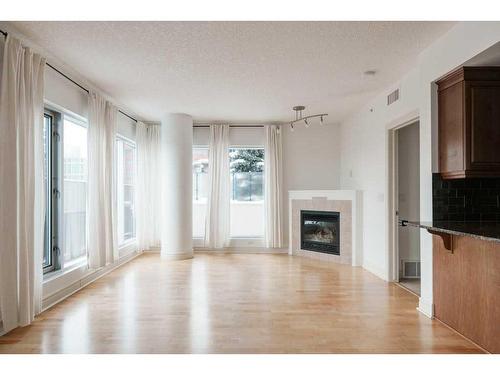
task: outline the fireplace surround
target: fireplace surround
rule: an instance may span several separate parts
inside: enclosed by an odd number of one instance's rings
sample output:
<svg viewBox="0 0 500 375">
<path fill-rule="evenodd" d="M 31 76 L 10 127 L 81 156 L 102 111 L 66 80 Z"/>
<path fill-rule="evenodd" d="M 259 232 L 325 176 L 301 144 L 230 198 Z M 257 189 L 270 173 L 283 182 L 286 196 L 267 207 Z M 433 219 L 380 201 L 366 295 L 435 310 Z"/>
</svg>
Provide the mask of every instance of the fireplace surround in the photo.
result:
<svg viewBox="0 0 500 375">
<path fill-rule="evenodd" d="M 317 211 L 301 210 L 301 249 L 329 254 L 340 255 L 340 213 L 332 211 Z"/>
<path fill-rule="evenodd" d="M 288 232 L 289 238 L 289 254 L 293 256 L 302 256 L 327 261 L 358 266 L 362 264 L 362 203 L 362 192 L 353 190 L 290 190 L 288 193 L 289 203 L 288 201 L 289 228 Z M 301 233 L 302 211 L 318 211 L 327 214 L 338 213 L 339 237 L 338 235 L 339 247 L 339 253 L 329 252 L 323 252 L 306 249 L 303 246 Z"/>
</svg>

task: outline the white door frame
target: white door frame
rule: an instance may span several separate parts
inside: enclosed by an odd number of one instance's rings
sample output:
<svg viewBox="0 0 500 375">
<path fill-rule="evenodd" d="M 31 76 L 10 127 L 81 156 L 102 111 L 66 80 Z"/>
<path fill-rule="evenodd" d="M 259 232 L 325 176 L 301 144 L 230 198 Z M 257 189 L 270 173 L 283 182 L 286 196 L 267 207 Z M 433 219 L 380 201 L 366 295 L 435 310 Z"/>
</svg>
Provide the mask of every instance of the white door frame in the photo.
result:
<svg viewBox="0 0 500 375">
<path fill-rule="evenodd" d="M 398 237 L 398 225 L 396 212 L 398 205 L 398 153 L 397 130 L 402 128 L 419 122 L 419 116 L 413 114 L 407 119 L 394 126 L 388 127 L 387 131 L 388 141 L 388 196 L 388 222 L 387 224 L 389 241 L 388 242 L 388 280 L 394 282 L 399 282 L 399 260 Z"/>
</svg>

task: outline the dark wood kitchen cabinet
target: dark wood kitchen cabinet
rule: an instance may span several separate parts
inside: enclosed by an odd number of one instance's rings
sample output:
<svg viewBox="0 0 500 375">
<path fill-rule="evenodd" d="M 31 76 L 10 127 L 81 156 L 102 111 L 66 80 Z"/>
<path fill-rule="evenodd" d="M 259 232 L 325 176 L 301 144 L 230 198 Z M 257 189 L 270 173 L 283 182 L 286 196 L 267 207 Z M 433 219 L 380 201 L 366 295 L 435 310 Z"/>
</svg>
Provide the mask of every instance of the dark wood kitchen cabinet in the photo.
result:
<svg viewBox="0 0 500 375">
<path fill-rule="evenodd" d="M 438 113 L 439 171 L 443 179 L 474 177 L 500 177 L 500 67 L 462 67 L 437 81 L 438 89 Z"/>
</svg>

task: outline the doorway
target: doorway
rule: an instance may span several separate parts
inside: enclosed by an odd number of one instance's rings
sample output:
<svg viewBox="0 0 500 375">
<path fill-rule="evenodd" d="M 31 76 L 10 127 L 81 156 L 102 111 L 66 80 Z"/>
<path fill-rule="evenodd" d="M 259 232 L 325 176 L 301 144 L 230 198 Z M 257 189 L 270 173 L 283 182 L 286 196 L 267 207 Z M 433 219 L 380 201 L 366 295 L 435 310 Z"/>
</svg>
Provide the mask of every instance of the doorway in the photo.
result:
<svg viewBox="0 0 500 375">
<path fill-rule="evenodd" d="M 402 220 L 415 221 L 420 221 L 420 187 L 419 122 L 415 121 L 399 128 L 394 131 L 395 191 L 395 205 L 396 219 L 398 223 Z M 420 232 L 418 228 L 398 225 L 395 242 L 396 268 L 396 280 L 404 287 L 420 297 Z"/>
</svg>

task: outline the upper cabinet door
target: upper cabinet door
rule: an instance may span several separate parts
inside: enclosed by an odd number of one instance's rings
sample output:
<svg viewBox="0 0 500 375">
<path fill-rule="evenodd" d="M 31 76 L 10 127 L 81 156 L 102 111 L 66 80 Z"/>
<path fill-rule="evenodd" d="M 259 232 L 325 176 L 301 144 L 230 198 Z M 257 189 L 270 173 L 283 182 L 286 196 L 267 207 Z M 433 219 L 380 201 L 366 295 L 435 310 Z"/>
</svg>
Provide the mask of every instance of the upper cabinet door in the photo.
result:
<svg viewBox="0 0 500 375">
<path fill-rule="evenodd" d="M 500 168 L 500 86 L 499 82 L 493 82 L 493 84 L 486 82 L 471 82 L 468 86 L 468 90 L 470 97 L 470 135 L 471 139 L 470 168 L 477 169 Z"/>
<path fill-rule="evenodd" d="M 463 108 L 464 93 L 463 82 L 459 81 L 440 90 L 438 98 L 439 114 L 438 118 L 439 124 L 438 132 L 439 148 L 439 163 L 440 171 L 463 171 L 465 167 L 464 146 L 464 118 L 462 110 L 456 110 Z"/>
<path fill-rule="evenodd" d="M 464 67 L 451 73 L 437 82 L 438 86 L 438 119 L 439 169 L 443 178 L 489 177 L 500 177 L 500 67 Z"/>
</svg>

